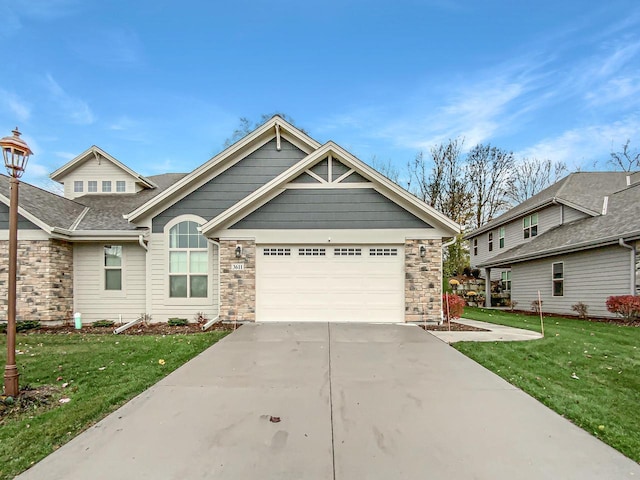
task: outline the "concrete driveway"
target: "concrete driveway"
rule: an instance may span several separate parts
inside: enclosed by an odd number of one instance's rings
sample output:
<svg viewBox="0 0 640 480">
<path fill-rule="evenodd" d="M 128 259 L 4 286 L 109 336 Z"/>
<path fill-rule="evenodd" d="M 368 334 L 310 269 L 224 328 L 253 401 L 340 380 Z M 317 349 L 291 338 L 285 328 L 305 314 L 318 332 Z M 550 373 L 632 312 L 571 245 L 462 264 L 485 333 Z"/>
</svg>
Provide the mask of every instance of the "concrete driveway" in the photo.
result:
<svg viewBox="0 0 640 480">
<path fill-rule="evenodd" d="M 24 473 L 19 479 L 279 479 L 491 479 L 609 479 L 640 478 L 640 466 L 578 428 L 435 337 L 414 326 L 346 324 L 247 324 Z"/>
</svg>

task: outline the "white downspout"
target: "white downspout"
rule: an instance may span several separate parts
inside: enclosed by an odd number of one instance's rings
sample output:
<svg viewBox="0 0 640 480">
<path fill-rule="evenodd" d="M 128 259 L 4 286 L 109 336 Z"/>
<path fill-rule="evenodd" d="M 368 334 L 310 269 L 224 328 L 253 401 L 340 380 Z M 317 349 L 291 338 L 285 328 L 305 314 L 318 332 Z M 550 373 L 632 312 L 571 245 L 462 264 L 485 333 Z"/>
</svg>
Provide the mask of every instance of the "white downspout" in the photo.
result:
<svg viewBox="0 0 640 480">
<path fill-rule="evenodd" d="M 455 243 L 457 239 L 457 236 L 455 236 L 448 242 L 446 242 L 441 245 L 441 272 L 440 277 L 442 280 L 443 276 L 443 262 L 444 250 Z M 442 306 L 442 301 L 441 304 L 441 321 L 440 323 L 441 325 L 444 319 L 444 312 Z"/>
<path fill-rule="evenodd" d="M 202 327 L 202 331 L 205 331 L 210 328 L 214 324 L 219 322 L 220 313 L 221 295 L 221 283 L 220 254 L 220 243 L 212 239 L 207 238 L 208 241 L 213 244 L 217 247 L 217 286 L 218 290 L 217 299 L 217 307 L 218 311 L 216 316 L 212 319 L 205 323 Z"/>
<path fill-rule="evenodd" d="M 630 257 L 631 261 L 630 268 L 630 287 L 631 295 L 635 295 L 636 286 L 635 283 L 636 278 L 635 269 L 635 263 L 636 253 L 635 248 L 633 245 L 625 243 L 623 238 L 619 238 L 619 246 L 630 249 Z"/>
</svg>

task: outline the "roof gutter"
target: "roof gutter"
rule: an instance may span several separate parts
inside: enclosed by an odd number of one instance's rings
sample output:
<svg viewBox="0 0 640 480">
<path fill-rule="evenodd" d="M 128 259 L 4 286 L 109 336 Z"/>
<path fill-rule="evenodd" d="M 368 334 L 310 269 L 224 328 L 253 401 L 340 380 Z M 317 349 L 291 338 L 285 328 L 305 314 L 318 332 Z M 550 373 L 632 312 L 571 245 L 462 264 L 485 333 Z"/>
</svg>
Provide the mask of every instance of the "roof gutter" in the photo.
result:
<svg viewBox="0 0 640 480">
<path fill-rule="evenodd" d="M 636 290 L 636 274 L 635 269 L 636 253 L 636 249 L 634 245 L 628 244 L 625 242 L 623 238 L 619 238 L 618 243 L 621 247 L 626 248 L 630 250 L 630 294 L 635 296 Z"/>
</svg>

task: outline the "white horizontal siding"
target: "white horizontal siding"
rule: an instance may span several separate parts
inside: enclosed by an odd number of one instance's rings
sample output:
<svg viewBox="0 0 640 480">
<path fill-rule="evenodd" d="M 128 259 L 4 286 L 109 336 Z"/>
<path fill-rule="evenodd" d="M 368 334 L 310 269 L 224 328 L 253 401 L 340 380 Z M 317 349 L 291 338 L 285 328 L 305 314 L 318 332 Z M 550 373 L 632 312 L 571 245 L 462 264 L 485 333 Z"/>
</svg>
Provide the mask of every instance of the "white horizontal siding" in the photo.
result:
<svg viewBox="0 0 640 480">
<path fill-rule="evenodd" d="M 613 316 L 606 310 L 605 301 L 610 295 L 623 295 L 631 293 L 630 278 L 630 257 L 629 250 L 618 246 L 612 246 L 527 262 L 512 265 L 512 286 L 511 299 L 519 303 L 517 308 L 525 310 L 529 309 L 532 301 L 537 300 L 537 291 L 540 289 L 544 312 L 567 314 L 575 314 L 570 307 L 580 301 L 589 306 L 589 314 L 595 316 Z M 564 262 L 564 297 L 552 297 L 552 266 L 553 262 Z"/>
<path fill-rule="evenodd" d="M 148 244 L 149 251 L 150 270 L 149 275 L 151 298 L 151 313 L 153 322 L 165 322 L 171 317 L 185 318 L 191 321 L 197 312 L 204 312 L 210 320 L 217 315 L 218 295 L 218 268 L 217 247 L 209 244 L 209 298 L 181 299 L 169 297 L 168 276 L 168 248 L 165 233 L 153 233 Z"/>
<path fill-rule="evenodd" d="M 74 198 L 84 195 L 88 193 L 88 180 L 98 181 L 98 191 L 90 194 L 98 194 L 102 193 L 102 181 L 112 181 L 111 193 L 123 193 L 121 192 L 116 192 L 116 181 L 126 181 L 126 193 L 136 193 L 136 178 L 115 165 L 107 159 L 101 158 L 100 162 L 94 158 L 90 158 L 73 170 L 61 180 L 64 184 L 64 196 L 67 198 Z M 74 181 L 83 181 L 83 192 L 79 193 L 74 192 Z"/>
<path fill-rule="evenodd" d="M 145 251 L 137 244 L 123 244 L 123 291 L 108 291 L 104 289 L 104 243 L 94 243 L 88 244 L 76 243 L 73 250 L 74 254 L 74 311 L 82 314 L 83 324 L 105 319 L 117 321 L 121 313 L 123 321 L 133 320 L 145 312 L 145 268 Z"/>
</svg>

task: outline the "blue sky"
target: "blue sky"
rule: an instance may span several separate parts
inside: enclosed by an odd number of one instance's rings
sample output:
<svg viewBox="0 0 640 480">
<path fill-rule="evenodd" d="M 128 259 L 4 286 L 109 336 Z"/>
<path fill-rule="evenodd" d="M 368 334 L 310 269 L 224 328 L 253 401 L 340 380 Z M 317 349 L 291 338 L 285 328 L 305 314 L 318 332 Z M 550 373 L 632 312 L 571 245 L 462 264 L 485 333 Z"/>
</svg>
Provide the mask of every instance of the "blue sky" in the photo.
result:
<svg viewBox="0 0 640 480">
<path fill-rule="evenodd" d="M 25 180 L 44 186 L 49 173 L 95 143 L 143 175 L 191 170 L 217 153 L 236 127 L 240 116 L 256 120 L 264 113 L 283 111 L 321 143 L 332 139 L 368 163 L 373 157 L 402 166 L 419 151 L 451 138 L 463 135 L 468 148 L 482 141 L 525 156 L 564 161 L 572 168 L 605 168 L 610 151 L 631 138 L 631 147 L 640 148 L 640 3 L 635 0 L 540 0 L 529 2 L 515 0 L 277 1 L 237 0 L 233 2 L 146 0 L 0 0 L 0 53 L 5 62 L 0 81 L 0 136 L 8 135 L 17 124 L 34 151 Z"/>
</svg>

